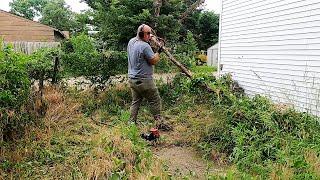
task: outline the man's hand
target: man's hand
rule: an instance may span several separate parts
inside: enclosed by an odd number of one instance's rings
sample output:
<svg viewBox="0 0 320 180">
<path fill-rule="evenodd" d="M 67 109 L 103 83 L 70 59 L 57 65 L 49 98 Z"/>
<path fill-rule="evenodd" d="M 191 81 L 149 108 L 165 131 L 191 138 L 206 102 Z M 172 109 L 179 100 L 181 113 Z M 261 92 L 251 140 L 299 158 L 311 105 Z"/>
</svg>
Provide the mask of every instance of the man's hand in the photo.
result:
<svg viewBox="0 0 320 180">
<path fill-rule="evenodd" d="M 151 44 L 150 44 L 152 48 L 154 51 L 155 52 L 159 53 L 159 55 L 162 51 L 163 53 L 164 48 L 164 44 L 165 44 L 163 40 L 161 38 L 157 38 L 157 37 L 151 34 L 150 39 Z"/>
<path fill-rule="evenodd" d="M 159 53 L 163 52 L 164 48 L 163 50 L 163 46 L 161 46 L 160 48 L 159 46 L 158 53 L 161 54 Z"/>
</svg>

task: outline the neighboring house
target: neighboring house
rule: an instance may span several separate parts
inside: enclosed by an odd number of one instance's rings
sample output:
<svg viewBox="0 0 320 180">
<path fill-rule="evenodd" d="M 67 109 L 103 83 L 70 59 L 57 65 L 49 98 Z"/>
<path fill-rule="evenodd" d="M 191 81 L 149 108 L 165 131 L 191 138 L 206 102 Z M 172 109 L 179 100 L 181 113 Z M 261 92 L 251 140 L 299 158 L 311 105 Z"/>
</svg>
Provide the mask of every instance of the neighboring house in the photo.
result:
<svg viewBox="0 0 320 180">
<path fill-rule="evenodd" d="M 209 66 L 213 66 L 217 67 L 218 63 L 218 49 L 219 45 L 217 42 L 216 44 L 207 49 L 207 65 Z"/>
<path fill-rule="evenodd" d="M 29 47 L 34 46 L 38 47 L 53 46 L 57 46 L 54 44 L 59 44 L 58 42 L 69 37 L 68 32 L 63 32 L 49 26 L 33 21 L 24 18 L 10 13 L 2 10 L 0 10 L 0 38 L 6 43 L 10 42 L 15 46 L 19 46 L 20 49 L 22 45 L 23 46 L 27 46 Z M 25 51 L 33 51 L 34 48 L 29 49 Z"/>
<path fill-rule="evenodd" d="M 298 110 L 310 112 L 316 115 L 320 116 L 320 6 L 320 1 L 315 0 L 223 0 L 220 18 L 219 53 L 219 74 L 231 73 L 236 81 L 244 88 L 246 93 L 250 95 L 261 94 L 271 97 L 274 101 L 286 104 L 294 105 Z"/>
</svg>

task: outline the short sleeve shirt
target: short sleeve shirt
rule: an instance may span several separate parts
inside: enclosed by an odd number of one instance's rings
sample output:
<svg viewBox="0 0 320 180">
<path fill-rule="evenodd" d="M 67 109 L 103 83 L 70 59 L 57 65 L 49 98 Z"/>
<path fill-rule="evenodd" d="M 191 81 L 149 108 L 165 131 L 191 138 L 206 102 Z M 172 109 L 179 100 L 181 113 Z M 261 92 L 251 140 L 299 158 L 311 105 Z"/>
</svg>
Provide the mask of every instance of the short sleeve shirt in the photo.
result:
<svg viewBox="0 0 320 180">
<path fill-rule="evenodd" d="M 154 57 L 154 53 L 152 50 L 151 46 L 147 43 L 135 37 L 136 38 L 133 38 L 129 41 L 127 49 L 128 53 L 128 74 L 129 78 L 133 79 L 137 78 L 148 79 L 152 79 L 153 77 L 153 66 L 148 62 Z"/>
</svg>

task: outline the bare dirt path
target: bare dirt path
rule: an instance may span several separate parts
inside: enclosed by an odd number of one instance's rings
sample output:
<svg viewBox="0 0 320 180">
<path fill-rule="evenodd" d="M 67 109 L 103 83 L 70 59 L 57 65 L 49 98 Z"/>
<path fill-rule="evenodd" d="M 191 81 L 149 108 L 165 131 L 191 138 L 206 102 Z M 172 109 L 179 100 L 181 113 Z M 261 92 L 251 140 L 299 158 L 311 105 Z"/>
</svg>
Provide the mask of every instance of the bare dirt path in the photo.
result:
<svg viewBox="0 0 320 180">
<path fill-rule="evenodd" d="M 202 159 L 200 155 L 195 149 L 191 147 L 186 147 L 173 146 L 169 147 L 159 148 L 155 150 L 154 149 L 154 154 L 168 166 L 168 170 L 173 176 L 182 178 L 185 177 L 200 179 L 206 179 L 206 175 L 211 174 L 217 174 L 222 173 L 222 170 L 214 166 L 213 164 Z"/>
<path fill-rule="evenodd" d="M 162 140 L 159 144 L 154 146 L 152 149 L 153 153 L 157 156 L 159 160 L 163 161 L 167 167 L 169 172 L 173 177 L 178 178 L 204 179 L 207 179 L 208 175 L 216 174 L 223 175 L 225 171 L 223 166 L 221 166 L 213 161 L 208 161 L 202 158 L 201 154 L 193 147 L 182 145 L 178 145 L 176 141 L 179 141 L 179 135 L 178 137 L 175 131 L 167 133 L 161 133 Z"/>
</svg>

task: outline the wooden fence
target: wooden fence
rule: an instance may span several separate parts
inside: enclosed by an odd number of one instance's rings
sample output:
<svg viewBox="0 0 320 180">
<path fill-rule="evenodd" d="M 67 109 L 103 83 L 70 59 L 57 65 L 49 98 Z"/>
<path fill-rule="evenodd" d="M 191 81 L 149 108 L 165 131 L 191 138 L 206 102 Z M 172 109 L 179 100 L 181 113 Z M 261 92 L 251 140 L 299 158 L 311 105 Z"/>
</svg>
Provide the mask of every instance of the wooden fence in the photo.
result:
<svg viewBox="0 0 320 180">
<path fill-rule="evenodd" d="M 60 42 L 25 42 L 22 41 L 18 42 L 5 42 L 2 44 L 6 45 L 10 44 L 12 45 L 14 50 L 18 52 L 21 52 L 27 54 L 31 54 L 37 50 L 41 48 L 49 48 L 58 47 L 60 46 Z"/>
</svg>

